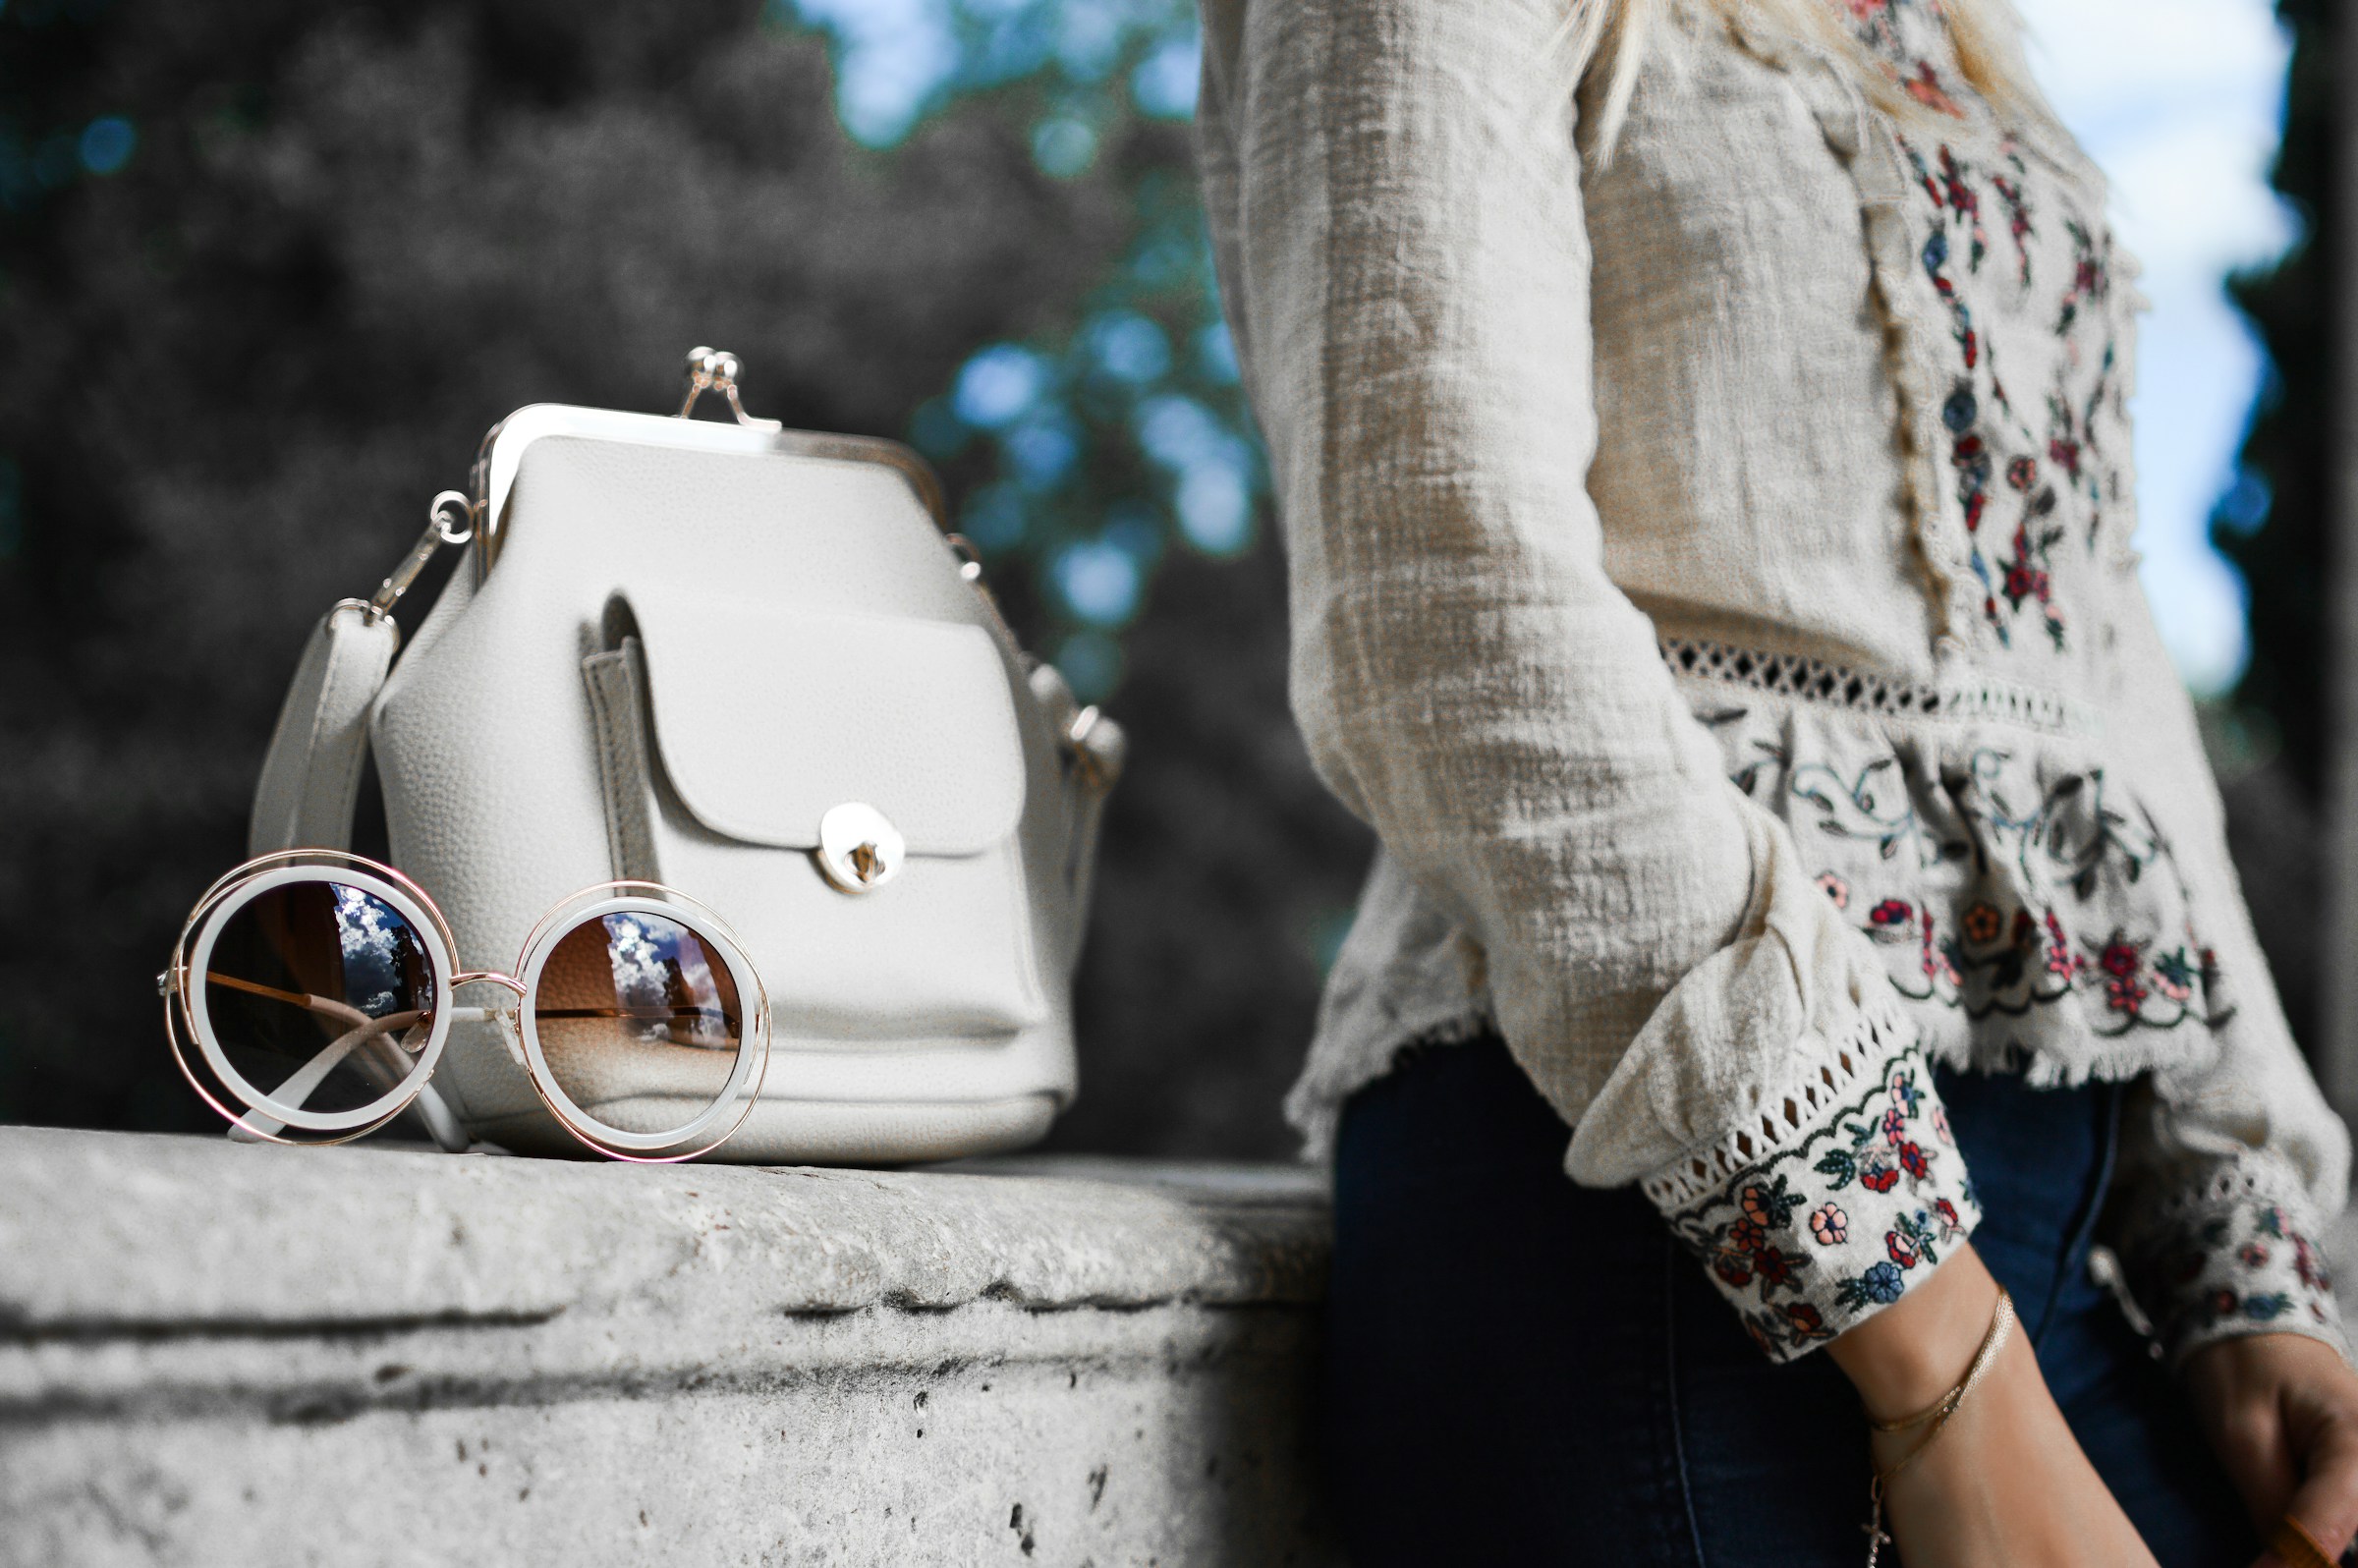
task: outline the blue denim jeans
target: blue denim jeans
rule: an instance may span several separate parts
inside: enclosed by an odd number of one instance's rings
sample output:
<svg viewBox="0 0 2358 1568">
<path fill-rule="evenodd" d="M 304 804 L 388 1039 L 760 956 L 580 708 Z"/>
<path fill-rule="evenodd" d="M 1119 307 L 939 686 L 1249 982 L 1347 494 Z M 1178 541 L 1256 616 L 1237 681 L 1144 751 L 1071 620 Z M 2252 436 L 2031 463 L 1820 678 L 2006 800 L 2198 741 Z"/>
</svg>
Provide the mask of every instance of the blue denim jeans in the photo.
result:
<svg viewBox="0 0 2358 1568">
<path fill-rule="evenodd" d="M 1495 1038 L 1415 1050 L 1348 1104 L 1337 1147 L 1335 1258 L 1328 1313 L 1323 1429 L 1332 1497 L 1357 1568 L 1445 1563 L 1686 1568 L 1854 1568 L 1863 1561 L 1870 1474 L 1865 1424 L 1851 1386 L 1823 1353 L 1780 1367 L 1761 1356 L 1707 1277 L 1637 1192 L 1580 1189 L 1561 1170 L 1569 1134 Z M 1986 1211 L 1974 1246 L 2014 1297 L 2050 1387 L 2089 1456 L 2165 1568 L 2243 1568 L 2260 1546 L 2177 1388 L 2085 1267 L 2091 1234 L 2109 1180 L 2120 1105 L 2117 1086 L 2033 1092 L 2015 1079 L 1942 1072 L 1938 1082 Z"/>
</svg>

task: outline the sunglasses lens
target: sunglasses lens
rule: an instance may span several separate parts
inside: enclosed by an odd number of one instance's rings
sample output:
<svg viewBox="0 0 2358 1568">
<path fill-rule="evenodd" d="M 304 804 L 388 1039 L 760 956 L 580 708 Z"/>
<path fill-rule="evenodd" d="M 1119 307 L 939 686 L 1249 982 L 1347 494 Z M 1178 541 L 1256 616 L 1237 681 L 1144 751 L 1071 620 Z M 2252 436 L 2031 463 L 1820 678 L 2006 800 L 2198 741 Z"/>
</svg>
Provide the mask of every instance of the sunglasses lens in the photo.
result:
<svg viewBox="0 0 2358 1568">
<path fill-rule="evenodd" d="M 248 1118 L 260 1130 L 281 1137 L 320 1136 L 366 1124 L 366 1114 L 414 1089 L 433 1030 L 436 1001 L 432 968 L 420 932 L 408 919 L 372 891 L 324 878 L 275 885 L 245 901 L 221 924 L 196 982 L 200 1015 L 233 1073 L 280 1107 L 348 1124 L 324 1129 L 286 1124 L 266 1107 Z M 213 1073 L 233 1109 L 251 1104 L 253 1095 Z"/>
<path fill-rule="evenodd" d="M 558 939 L 540 973 L 533 1000 L 534 1027 L 551 1076 L 576 1106 L 606 1126 L 634 1135 L 661 1137 L 691 1128 L 725 1095 L 747 1040 L 743 999 L 725 956 L 689 926 L 662 914 L 627 909 L 585 921 Z"/>
</svg>

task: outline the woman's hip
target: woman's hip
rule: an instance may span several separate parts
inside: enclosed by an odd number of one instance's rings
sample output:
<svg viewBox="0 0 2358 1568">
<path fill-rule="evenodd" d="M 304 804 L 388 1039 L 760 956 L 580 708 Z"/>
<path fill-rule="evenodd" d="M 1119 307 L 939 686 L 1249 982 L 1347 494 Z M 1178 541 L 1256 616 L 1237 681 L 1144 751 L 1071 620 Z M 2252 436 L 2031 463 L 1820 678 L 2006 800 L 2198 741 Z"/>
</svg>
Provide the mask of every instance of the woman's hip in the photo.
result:
<svg viewBox="0 0 2358 1568">
<path fill-rule="evenodd" d="M 1336 1152 L 1336 1249 L 1328 1323 L 1326 1433 L 1338 1513 L 1359 1566 L 1443 1561 L 1816 1568 L 1859 1561 L 1869 1473 L 1864 1423 L 1849 1385 L 1825 1356 L 1771 1365 L 1640 1194 L 1578 1188 L 1561 1171 L 1568 1132 L 1495 1038 L 1414 1050 L 1347 1107 Z M 2108 1180 L 2118 1098 L 2113 1086 L 2034 1092 L 2015 1080 L 1942 1076 L 1941 1088 L 1986 1213 L 1975 1247 L 2016 1297 L 2050 1382 L 2093 1459 L 2150 1539 L 2163 1563 L 2250 1560 L 2240 1516 L 2167 1382 L 2085 1269 L 2090 1234 Z"/>
</svg>

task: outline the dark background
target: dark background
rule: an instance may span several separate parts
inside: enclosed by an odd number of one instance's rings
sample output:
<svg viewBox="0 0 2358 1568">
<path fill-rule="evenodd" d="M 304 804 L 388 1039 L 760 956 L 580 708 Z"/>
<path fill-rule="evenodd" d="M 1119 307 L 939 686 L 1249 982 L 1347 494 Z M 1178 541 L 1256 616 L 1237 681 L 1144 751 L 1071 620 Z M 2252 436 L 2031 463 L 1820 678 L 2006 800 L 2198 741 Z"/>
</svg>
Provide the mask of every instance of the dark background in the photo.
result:
<svg viewBox="0 0 2358 1568">
<path fill-rule="evenodd" d="M 957 64 L 906 124 L 845 132 L 832 72 L 856 37 L 756 0 L 0 0 L 0 1120 L 192 1131 L 208 1125 L 164 1052 L 150 980 L 195 894 L 240 858 L 252 778 L 306 629 L 336 597 L 366 592 L 416 535 L 428 495 L 457 486 L 486 426 L 533 401 L 668 410 L 687 346 L 714 342 L 742 356 L 752 409 L 801 426 L 910 437 L 935 457 L 1019 630 L 1129 725 L 1134 762 L 1114 801 L 1081 998 L 1084 1094 L 1055 1143 L 1141 1152 L 1276 1156 L 1291 1148 L 1275 1107 L 1306 1043 L 1321 972 L 1344 926 L 1369 843 L 1313 779 L 1284 708 L 1283 588 L 1258 459 L 1218 332 L 1169 50 L 1193 36 L 1187 8 L 1024 0 L 958 16 Z M 2256 913 L 2300 1031 L 2314 1026 L 2324 705 L 2331 256 L 2321 238 L 2236 287 L 2276 364 L 2217 533 L 2252 587 L 2254 661 L 2241 689 L 2209 712 Z M 2284 0 L 2299 38 L 2282 188 L 2327 237 L 2329 8 Z"/>
</svg>

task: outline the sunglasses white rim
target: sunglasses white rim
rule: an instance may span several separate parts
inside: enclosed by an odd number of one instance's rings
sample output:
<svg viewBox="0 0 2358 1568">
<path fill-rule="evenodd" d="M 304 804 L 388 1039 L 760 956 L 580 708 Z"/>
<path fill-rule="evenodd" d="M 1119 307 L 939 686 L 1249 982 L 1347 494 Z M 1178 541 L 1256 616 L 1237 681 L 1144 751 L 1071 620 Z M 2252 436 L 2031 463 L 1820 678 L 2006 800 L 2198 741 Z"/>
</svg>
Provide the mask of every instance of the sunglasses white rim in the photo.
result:
<svg viewBox="0 0 2358 1568">
<path fill-rule="evenodd" d="M 691 898 L 657 884 L 620 881 L 595 884 L 561 901 L 535 925 L 520 958 L 518 1034 L 527 1059 L 527 1073 L 550 1113 L 584 1142 L 620 1158 L 676 1162 L 716 1148 L 742 1125 L 765 1077 L 769 1047 L 766 993 L 751 962 L 719 917 Z M 708 1106 L 683 1128 L 659 1134 L 635 1134 L 603 1122 L 576 1103 L 547 1063 L 536 1025 L 538 981 L 544 967 L 564 938 L 590 922 L 618 912 L 650 914 L 680 925 L 719 952 L 738 989 L 741 1038 L 728 1082 Z M 667 1152 L 701 1138 L 734 1107 L 738 1114 L 719 1138 L 684 1153 Z M 758 1067 L 759 1074 L 749 1089 L 744 1081 Z"/>
<path fill-rule="evenodd" d="M 771 1046 L 767 988 L 726 921 L 702 902 L 661 883 L 627 880 L 594 883 L 558 901 L 530 931 L 517 965 L 524 977 L 457 971 L 454 936 L 432 896 L 396 868 L 346 851 L 299 848 L 257 857 L 216 878 L 192 912 L 174 951 L 172 998 L 166 1005 L 167 1038 L 185 1078 L 203 1100 L 233 1125 L 265 1142 L 296 1145 L 349 1142 L 384 1126 L 419 1098 L 438 1066 L 456 1011 L 453 992 L 464 983 L 493 982 L 519 994 L 515 1033 L 527 1081 L 541 1103 L 568 1133 L 599 1154 L 631 1163 L 675 1163 L 700 1157 L 726 1143 L 750 1116 L 766 1077 Z M 360 880 L 384 893 L 419 933 L 436 983 L 435 1022 L 418 1066 L 388 1094 L 356 1112 L 312 1113 L 282 1104 L 229 1067 L 206 1015 L 200 1022 L 192 995 L 226 916 L 271 887 L 304 880 Z M 719 951 L 739 989 L 741 1038 L 728 1083 L 713 1102 L 681 1130 L 636 1135 L 610 1126 L 583 1109 L 564 1090 L 545 1060 L 532 1016 L 538 974 L 559 941 L 589 920 L 630 910 L 674 921 Z M 248 1104 L 244 1112 L 233 1111 L 213 1094 L 187 1063 L 174 1023 L 176 1015 L 225 1087 Z M 249 1120 L 253 1114 L 280 1118 L 285 1125 L 338 1136 L 307 1140 L 287 1139 Z M 688 1148 L 727 1113 L 736 1113 L 717 1136 Z M 192 952 L 192 937 L 205 935 L 201 953 Z"/>
<path fill-rule="evenodd" d="M 207 1067 L 247 1109 L 230 1120 L 260 1137 L 271 1137 L 246 1119 L 256 1112 L 286 1127 L 357 1137 L 394 1118 L 418 1096 L 438 1065 L 448 1038 L 455 961 L 439 919 L 421 890 L 402 887 L 368 868 L 345 862 L 336 865 L 283 864 L 216 884 L 181 945 L 183 982 L 178 988 L 182 1014 Z M 431 972 L 435 1000 L 428 1040 L 404 1080 L 379 1098 L 352 1111 L 318 1112 L 288 1104 L 255 1087 L 228 1061 L 212 1024 L 201 979 L 207 972 L 214 945 L 232 916 L 264 893 L 304 880 L 355 885 L 391 906 L 416 931 Z M 216 1100 L 214 1109 L 229 1114 Z"/>
</svg>

